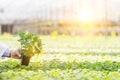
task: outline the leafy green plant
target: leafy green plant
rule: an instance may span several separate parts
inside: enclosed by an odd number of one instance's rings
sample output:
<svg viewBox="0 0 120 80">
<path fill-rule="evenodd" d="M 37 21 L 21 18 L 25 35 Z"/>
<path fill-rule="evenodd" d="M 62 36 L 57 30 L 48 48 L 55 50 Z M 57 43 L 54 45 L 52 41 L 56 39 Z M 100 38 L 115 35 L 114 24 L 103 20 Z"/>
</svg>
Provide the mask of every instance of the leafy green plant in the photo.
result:
<svg viewBox="0 0 120 80">
<path fill-rule="evenodd" d="M 31 34 L 27 32 L 20 32 L 19 35 L 20 39 L 18 40 L 21 44 L 21 50 L 20 50 L 22 55 L 28 56 L 32 56 L 36 54 L 40 54 L 42 50 L 42 45 L 41 41 L 40 36 L 35 34 Z"/>
<path fill-rule="evenodd" d="M 4 59 L 0 59 L 0 80 L 120 80 L 120 53 L 119 49 L 120 47 L 119 43 L 120 37 L 113 37 L 115 38 L 109 37 L 104 37 L 88 38 L 84 37 L 82 38 L 78 36 L 79 37 L 61 36 L 62 37 L 58 36 L 57 37 L 53 42 L 53 37 L 49 36 L 42 36 L 42 43 L 46 44 L 48 45 L 44 45 L 44 55 L 40 56 L 35 55 L 37 56 L 32 57 L 29 66 L 22 66 L 20 65 L 20 61 L 21 60 L 8 58 Z M 15 38 L 11 36 L 9 40 L 11 42 L 7 42 L 8 37 L 2 36 L 0 36 L 0 40 L 6 43 L 8 43 L 8 45 L 14 48 L 17 48 L 18 44 L 19 45 L 16 40 L 18 38 Z M 25 45 L 29 44 L 28 41 L 27 42 L 25 37 L 25 41 L 21 41 L 24 43 L 21 43 Z M 21 48 L 25 48 L 27 47 L 22 47 L 24 45 L 22 45 L 21 44 Z M 15 43 L 16 41 L 16 45 L 11 43 Z M 25 53 L 28 54 L 30 53 Z M 83 49 L 83 53 L 82 51 Z"/>
</svg>

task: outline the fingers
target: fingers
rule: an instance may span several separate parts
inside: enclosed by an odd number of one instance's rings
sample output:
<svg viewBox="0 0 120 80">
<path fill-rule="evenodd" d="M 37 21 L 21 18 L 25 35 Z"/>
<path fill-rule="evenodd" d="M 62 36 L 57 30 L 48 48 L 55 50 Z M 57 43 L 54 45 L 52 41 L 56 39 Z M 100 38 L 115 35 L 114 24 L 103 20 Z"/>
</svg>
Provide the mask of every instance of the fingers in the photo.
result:
<svg viewBox="0 0 120 80">
<path fill-rule="evenodd" d="M 21 57 L 21 55 L 17 49 L 16 51 L 16 55 L 19 57 Z"/>
<path fill-rule="evenodd" d="M 11 51 L 11 57 L 16 59 L 20 59 L 21 57 L 21 55 L 18 50 L 15 50 Z"/>
<path fill-rule="evenodd" d="M 21 55 L 18 50 L 16 50 L 15 54 L 18 59 L 22 58 L 21 57 Z"/>
</svg>

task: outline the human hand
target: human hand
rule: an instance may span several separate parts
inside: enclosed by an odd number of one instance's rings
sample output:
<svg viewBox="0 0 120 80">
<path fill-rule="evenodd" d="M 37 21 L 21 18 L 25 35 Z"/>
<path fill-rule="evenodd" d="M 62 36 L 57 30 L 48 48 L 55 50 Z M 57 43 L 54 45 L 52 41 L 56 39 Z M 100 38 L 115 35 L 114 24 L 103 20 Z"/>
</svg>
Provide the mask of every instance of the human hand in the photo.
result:
<svg viewBox="0 0 120 80">
<path fill-rule="evenodd" d="M 21 59 L 21 54 L 20 54 L 18 49 L 16 50 L 11 50 L 10 55 L 11 58 L 20 59 Z"/>
</svg>

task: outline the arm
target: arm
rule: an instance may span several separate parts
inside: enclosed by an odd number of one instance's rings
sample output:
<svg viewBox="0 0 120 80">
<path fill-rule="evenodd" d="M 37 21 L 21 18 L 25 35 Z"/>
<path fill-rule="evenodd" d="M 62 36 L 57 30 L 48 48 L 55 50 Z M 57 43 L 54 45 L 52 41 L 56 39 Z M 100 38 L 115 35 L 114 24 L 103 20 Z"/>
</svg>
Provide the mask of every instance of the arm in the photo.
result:
<svg viewBox="0 0 120 80">
<path fill-rule="evenodd" d="M 19 53 L 19 50 L 13 50 L 9 48 L 5 45 L 1 43 L 0 44 L 0 57 L 9 57 L 18 59 L 22 57 L 21 56 Z"/>
</svg>

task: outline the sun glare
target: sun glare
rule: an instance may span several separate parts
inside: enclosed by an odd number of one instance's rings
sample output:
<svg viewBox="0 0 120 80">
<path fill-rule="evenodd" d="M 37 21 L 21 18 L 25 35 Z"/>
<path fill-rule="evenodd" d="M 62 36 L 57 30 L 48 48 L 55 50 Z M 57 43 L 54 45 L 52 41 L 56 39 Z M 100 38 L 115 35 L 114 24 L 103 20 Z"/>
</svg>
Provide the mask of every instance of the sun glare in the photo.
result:
<svg viewBox="0 0 120 80">
<path fill-rule="evenodd" d="M 93 11 L 90 9 L 85 8 L 81 10 L 80 11 L 76 17 L 80 19 L 78 20 L 80 20 L 85 23 L 88 23 L 92 21 L 93 19 Z"/>
<path fill-rule="evenodd" d="M 85 9 L 81 11 L 81 18 L 83 22 L 88 22 L 92 21 L 92 11 L 86 9 L 85 11 Z"/>
</svg>

